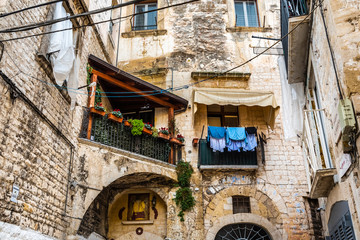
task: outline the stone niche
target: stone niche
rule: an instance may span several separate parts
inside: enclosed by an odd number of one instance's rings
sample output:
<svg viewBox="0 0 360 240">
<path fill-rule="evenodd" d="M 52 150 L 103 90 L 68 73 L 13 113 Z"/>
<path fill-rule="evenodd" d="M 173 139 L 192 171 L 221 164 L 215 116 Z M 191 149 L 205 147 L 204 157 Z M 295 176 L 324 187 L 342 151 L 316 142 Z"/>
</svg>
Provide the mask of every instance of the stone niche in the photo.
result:
<svg viewBox="0 0 360 240">
<path fill-rule="evenodd" d="M 108 239 L 118 240 L 123 239 L 129 240 L 132 239 L 164 239 L 166 235 L 166 219 L 167 209 L 166 204 L 160 196 L 151 190 L 141 189 L 134 190 L 128 190 L 121 193 L 117 194 L 112 202 L 109 206 L 108 215 L 108 225 L 109 223 Z M 135 201 L 143 205 L 145 214 L 136 216 L 139 219 L 134 219 L 136 215 L 132 213 L 136 211 L 134 205 Z M 155 208 L 153 202 L 154 196 L 156 200 Z"/>
</svg>

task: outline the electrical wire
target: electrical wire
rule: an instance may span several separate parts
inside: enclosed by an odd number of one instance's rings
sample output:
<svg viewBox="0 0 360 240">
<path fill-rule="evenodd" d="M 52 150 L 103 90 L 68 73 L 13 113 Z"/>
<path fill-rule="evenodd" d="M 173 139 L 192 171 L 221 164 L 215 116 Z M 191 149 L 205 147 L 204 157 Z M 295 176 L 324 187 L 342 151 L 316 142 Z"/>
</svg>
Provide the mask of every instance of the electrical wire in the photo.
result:
<svg viewBox="0 0 360 240">
<path fill-rule="evenodd" d="M 0 14 L 0 18 L 15 14 L 25 11 L 36 8 L 48 5 L 59 2 L 62 2 L 66 0 L 55 0 L 53 1 L 47 2 L 32 6 L 22 9 L 17 10 L 9 13 L 6 13 Z"/>
<path fill-rule="evenodd" d="M 140 13 L 135 13 L 125 16 L 101 21 L 82 25 L 80 26 L 74 26 L 71 28 L 66 28 L 58 30 L 44 32 L 25 36 L 8 39 L 6 39 L 0 40 L 2 42 L 7 42 L 12 41 L 19 40 L 31 37 L 35 37 L 43 35 L 49 34 L 76 29 L 92 26 L 109 22 L 111 21 L 114 22 L 115 20 L 124 21 L 128 18 L 143 14 L 154 12 L 174 7 L 176 7 L 190 3 L 195 2 L 200 0 L 191 0 L 185 2 L 179 3 L 164 7 L 142 12 Z"/>
<path fill-rule="evenodd" d="M 213 76 L 199 81 L 174 88 L 171 88 L 159 90 L 154 90 L 152 94 L 149 94 L 139 95 L 139 93 L 147 93 L 152 91 L 129 92 L 125 92 L 123 93 L 130 94 L 135 94 L 137 95 L 117 96 L 111 96 L 95 95 L 98 97 L 116 98 L 120 98 L 125 97 L 125 98 L 134 97 L 141 97 L 152 96 L 164 93 L 169 92 L 179 91 L 185 89 L 203 82 L 211 80 L 223 75 L 245 65 L 250 62 L 262 55 L 267 51 L 272 48 L 281 41 L 297 29 L 301 24 L 307 20 L 307 18 L 311 16 L 313 12 L 317 9 L 324 0 L 320 0 L 319 2 L 306 17 L 293 28 L 293 29 L 283 36 L 273 44 L 258 54 L 251 58 L 241 64 L 227 70 L 221 73 L 216 74 Z M 86 95 L 90 95 L 91 94 L 86 94 L 75 92 L 78 94 Z M 25 74 L 21 69 L 17 66 L 19 70 L 20 71 Z M 76 91 L 70 89 L 71 93 Z M 27 75 L 33 78 L 35 78 L 30 75 Z M 57 89 L 58 88 L 60 87 L 56 85 Z M 16 65 L 14 61 L 12 62 Z M 45 82 L 45 81 L 40 80 L 40 81 Z M 7 54 L 10 56 L 8 52 Z M 101 93 L 105 93 L 107 92 L 103 92 Z M 6 49 L 5 52 L 7 52 Z"/>
</svg>

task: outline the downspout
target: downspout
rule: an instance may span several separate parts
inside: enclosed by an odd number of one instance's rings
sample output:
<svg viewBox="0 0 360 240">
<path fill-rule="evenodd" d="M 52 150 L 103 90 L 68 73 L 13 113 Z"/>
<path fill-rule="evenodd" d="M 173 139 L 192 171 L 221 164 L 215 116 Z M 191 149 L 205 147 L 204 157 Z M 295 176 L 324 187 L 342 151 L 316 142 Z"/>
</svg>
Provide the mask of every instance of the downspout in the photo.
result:
<svg viewBox="0 0 360 240">
<path fill-rule="evenodd" d="M 338 74 L 336 66 L 335 59 L 332 47 L 330 41 L 329 37 L 328 32 L 327 26 L 325 21 L 324 12 L 322 6 L 322 0 L 320 0 L 319 5 L 320 7 L 320 11 L 323 22 L 324 27 L 327 40 L 327 41 L 329 48 L 331 56 L 332 64 L 334 69 L 337 85 L 338 90 L 339 92 L 340 100 L 344 99 L 343 98 L 342 90 L 341 89 L 340 82 L 338 76 Z"/>
</svg>

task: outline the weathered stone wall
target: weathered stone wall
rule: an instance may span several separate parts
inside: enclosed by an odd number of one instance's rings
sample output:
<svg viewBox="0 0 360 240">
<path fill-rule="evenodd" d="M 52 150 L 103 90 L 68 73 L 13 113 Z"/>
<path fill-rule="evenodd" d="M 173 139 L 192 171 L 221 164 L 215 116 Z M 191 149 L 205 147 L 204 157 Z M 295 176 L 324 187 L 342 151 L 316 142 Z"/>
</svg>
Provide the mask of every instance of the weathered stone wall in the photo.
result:
<svg viewBox="0 0 360 240">
<path fill-rule="evenodd" d="M 355 107 L 355 114 L 359 114 L 356 106 L 359 104 L 358 96 L 359 92 L 359 86 L 358 82 L 360 74 L 359 61 L 359 54 L 360 48 L 358 43 L 359 29 L 359 15 L 360 3 L 357 1 L 335 0 L 333 1 L 324 1 L 323 8 L 331 45 L 333 49 L 335 58 L 335 64 L 337 69 L 341 87 L 345 98 L 351 98 Z M 342 139 L 338 113 L 339 93 L 336 83 L 336 79 L 329 48 L 325 35 L 325 31 L 319 8 L 314 15 L 312 30 L 310 55 L 315 79 L 320 95 L 321 106 L 324 110 L 325 117 L 324 121 L 325 125 L 325 132 L 329 145 L 333 165 L 339 172 L 341 159 L 343 154 Z M 358 159 L 352 171 L 338 181 L 329 194 L 327 199 L 321 200 L 321 206 L 325 207 L 325 211 L 322 215 L 325 234 L 329 234 L 328 223 L 332 206 L 338 201 L 347 200 L 350 208 L 354 229 L 360 229 L 360 207 L 359 169 Z M 356 237 L 360 238 L 359 231 L 355 231 Z M 359 150 L 359 144 L 357 146 Z"/>
<path fill-rule="evenodd" d="M 0 221 L 18 225 L 23 228 L 30 228 L 52 237 L 61 238 L 69 225 L 71 219 L 63 216 L 66 196 L 70 157 L 70 145 L 37 113 L 19 97 L 13 101 L 10 97 L 13 90 L 1 79 L 0 84 L 0 97 L 2 104 L 0 112 L 0 178 L 1 182 L 0 207 Z M 39 60 L 37 53 L 40 47 L 42 36 L 38 36 L 4 43 L 5 51 L 0 63 L 0 68 L 30 100 L 73 144 L 77 146 L 77 137 L 79 133 L 82 116 L 82 107 L 87 105 L 86 91 L 77 96 L 78 104 L 74 111 L 70 111 L 70 104 L 55 86 L 52 80 L 50 64 Z M 86 65 L 89 52 L 105 59 L 103 51 L 92 28 L 85 28 L 82 32 L 81 49 L 77 49 L 81 61 L 79 73 L 79 85 L 86 85 Z M 44 21 L 50 7 L 41 7 L 3 18 L 0 24 L 0 29 L 37 22 Z M 6 1 L 5 11 L 9 12 L 40 3 L 42 1 Z M 42 32 L 42 29 L 35 29 L 27 32 L 11 34 L 2 34 L 2 39 L 28 35 Z M 20 190 L 17 204 L 10 201 L 13 184 L 19 185 Z M 69 197 L 67 214 L 71 216 L 71 207 L 72 201 Z M 72 163 L 77 167 L 77 158 L 76 153 Z"/>
<path fill-rule="evenodd" d="M 255 215 L 271 219 L 267 226 L 274 231 L 270 233 L 285 239 L 309 239 L 313 233 L 309 226 L 309 219 L 305 210 L 306 202 L 303 197 L 307 195 L 307 184 L 301 149 L 297 143 L 284 141 L 281 119 L 281 115 L 277 116 L 274 130 L 268 128 L 262 118 L 254 109 L 239 108 L 241 126 L 257 126 L 266 133 L 268 139 L 265 148 L 266 161 L 265 166 L 259 162 L 259 169 L 250 175 L 252 180 L 248 183 L 241 182 L 243 175 L 248 179 L 249 173 L 233 172 L 212 172 L 208 174 L 197 171 L 198 151 L 191 144 L 193 137 L 200 137 L 204 125 L 205 127 L 204 138 L 207 124 L 206 106 L 198 105 L 196 115 L 191 109 L 176 115 L 176 121 L 181 132 L 186 138 L 183 157 L 196 169 L 192 179 L 192 187 L 197 204 L 192 211 L 186 214 L 184 223 L 179 222 L 177 217 L 171 221 L 172 228 L 167 236 L 173 239 L 205 239 L 209 233 L 218 227 L 230 224 L 227 220 L 220 220 L 231 215 L 231 209 L 228 201 L 233 195 L 240 194 L 251 197 Z M 157 36 L 137 36 L 122 38 L 121 43 L 129 48 L 125 49 L 119 57 L 119 67 L 130 72 L 151 71 L 161 68 L 173 67 L 174 73 L 174 87 L 196 82 L 191 77 L 191 71 L 223 71 L 235 66 L 254 56 L 253 48 L 269 46 L 272 42 L 265 40 L 251 39 L 252 35 L 277 38 L 280 32 L 279 1 L 258 1 L 261 26 L 263 26 L 263 17 L 266 16 L 265 28 L 235 28 L 234 7 L 231 1 L 204 1 L 168 10 L 165 19 L 166 34 Z M 276 56 L 265 55 L 234 71 L 252 74 L 248 81 L 232 81 L 224 79 L 210 80 L 194 87 L 229 88 L 241 88 L 274 92 L 277 102 L 281 105 L 281 90 Z M 153 81 L 155 85 L 171 87 L 171 70 L 166 75 Z M 190 88 L 174 92 L 192 102 L 193 87 Z M 237 179 L 238 184 L 222 183 L 223 178 Z M 280 209 L 272 214 L 262 209 L 274 207 Z M 208 191 L 210 187 L 217 190 L 209 195 Z M 219 199 L 215 204 L 210 202 L 212 198 Z M 138 75 L 146 80 L 149 76 Z M 169 212 L 173 211 L 172 206 L 168 206 Z M 151 64 L 138 64 L 143 61 Z M 248 192 L 249 188 L 254 189 Z"/>
</svg>

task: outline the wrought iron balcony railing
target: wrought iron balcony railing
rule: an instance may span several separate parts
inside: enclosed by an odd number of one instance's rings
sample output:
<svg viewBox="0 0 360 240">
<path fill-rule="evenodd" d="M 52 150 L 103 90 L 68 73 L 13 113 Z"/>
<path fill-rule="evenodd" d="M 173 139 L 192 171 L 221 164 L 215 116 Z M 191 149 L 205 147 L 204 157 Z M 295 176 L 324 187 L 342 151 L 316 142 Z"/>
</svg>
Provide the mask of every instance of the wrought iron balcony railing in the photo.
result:
<svg viewBox="0 0 360 240">
<path fill-rule="evenodd" d="M 131 133 L 131 128 L 126 126 L 122 123 L 115 122 L 110 120 L 105 117 L 95 114 L 93 114 L 93 118 L 92 123 L 90 140 L 96 142 L 113 147 L 128 151 L 146 156 L 152 158 L 165 162 L 169 162 L 169 158 L 171 153 L 171 144 L 167 141 L 160 138 L 155 138 L 150 135 L 143 134 L 139 136 L 133 136 Z M 174 146 L 174 159 L 178 159 L 181 158 L 181 146 Z M 82 133 L 80 137 L 86 138 L 86 134 L 87 124 L 84 124 Z M 88 119 L 84 119 L 84 123 L 88 123 Z"/>
<path fill-rule="evenodd" d="M 228 165 L 239 166 L 258 166 L 257 159 L 257 151 L 239 152 L 229 152 L 226 150 L 223 152 L 213 152 L 208 143 L 204 138 L 199 141 L 200 146 L 199 147 L 199 166 L 209 165 L 207 166 L 214 165 L 219 165 L 217 166 L 225 165 L 230 166 Z"/>
</svg>

